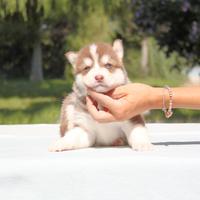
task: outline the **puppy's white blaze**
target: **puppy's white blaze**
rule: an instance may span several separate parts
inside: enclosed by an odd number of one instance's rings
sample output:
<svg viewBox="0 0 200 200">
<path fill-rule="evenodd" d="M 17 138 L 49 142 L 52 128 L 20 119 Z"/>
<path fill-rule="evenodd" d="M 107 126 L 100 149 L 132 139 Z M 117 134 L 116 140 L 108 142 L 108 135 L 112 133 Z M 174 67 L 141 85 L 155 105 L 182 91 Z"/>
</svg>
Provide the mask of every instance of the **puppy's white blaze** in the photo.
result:
<svg viewBox="0 0 200 200">
<path fill-rule="evenodd" d="M 86 57 L 86 59 L 85 57 L 83 61 L 86 66 L 92 66 L 92 60 L 90 58 Z"/>
<path fill-rule="evenodd" d="M 90 45 L 89 50 L 92 57 L 96 66 L 97 62 L 98 64 L 98 57 L 99 57 L 97 53 L 97 46 L 95 44 L 91 44 L 93 45 Z"/>
<path fill-rule="evenodd" d="M 91 44 L 93 45 L 90 45 L 89 50 L 92 56 L 94 56 L 96 54 L 97 46 L 95 44 Z"/>
<path fill-rule="evenodd" d="M 110 56 L 106 54 L 102 56 L 101 61 L 103 64 L 107 64 L 110 58 Z"/>
<path fill-rule="evenodd" d="M 67 123 L 68 125 L 68 129 L 72 129 L 74 127 L 73 123 L 74 119 L 74 106 L 72 105 L 68 105 L 66 108 L 66 113 L 68 121 Z"/>
</svg>

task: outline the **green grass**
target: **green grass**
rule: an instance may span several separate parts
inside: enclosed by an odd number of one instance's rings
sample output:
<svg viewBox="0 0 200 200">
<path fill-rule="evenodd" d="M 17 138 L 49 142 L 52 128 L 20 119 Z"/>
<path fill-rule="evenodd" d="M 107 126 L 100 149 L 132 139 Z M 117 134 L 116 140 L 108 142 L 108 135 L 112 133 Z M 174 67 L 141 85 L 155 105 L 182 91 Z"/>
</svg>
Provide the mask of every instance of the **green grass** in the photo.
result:
<svg viewBox="0 0 200 200">
<path fill-rule="evenodd" d="M 71 91 L 71 84 L 66 81 L 67 80 L 58 79 L 54 79 L 52 80 L 47 80 L 37 83 L 31 82 L 27 80 L 14 80 L 4 81 L 0 81 L 1 86 L 0 89 L 0 95 L 4 97 L 15 97 L 13 96 L 22 97 L 59 97 L 65 95 L 70 91 Z"/>
<path fill-rule="evenodd" d="M 64 80 L 50 80 L 44 81 L 40 83 L 34 83 L 24 80 L 17 80 L 13 81 L 0 81 L 1 86 L 0 91 L 0 124 L 18 124 L 41 123 L 57 123 L 59 119 L 60 106 L 63 98 L 71 89 L 71 85 Z"/>
<path fill-rule="evenodd" d="M 52 80 L 46 80 L 42 82 L 38 83 L 34 83 L 24 80 L 0 81 L 1 86 L 0 89 L 0 124 L 14 124 L 47 123 L 57 123 L 59 120 L 60 109 L 62 100 L 71 90 L 71 84 L 64 80 L 59 80 L 56 79 Z M 200 122 L 200 112 L 198 111 L 180 109 L 176 109 L 173 117 L 169 119 L 165 119 L 162 111 L 160 110 L 151 111 L 151 114 L 145 117 L 147 122 Z M 176 78 L 171 80 L 168 80 L 149 77 L 150 78 L 143 78 L 137 79 L 133 77 L 131 79 L 135 82 L 140 82 L 149 84 L 155 86 L 162 86 L 167 84 L 171 86 L 179 86 L 183 84 L 184 79 L 180 78 Z"/>
</svg>

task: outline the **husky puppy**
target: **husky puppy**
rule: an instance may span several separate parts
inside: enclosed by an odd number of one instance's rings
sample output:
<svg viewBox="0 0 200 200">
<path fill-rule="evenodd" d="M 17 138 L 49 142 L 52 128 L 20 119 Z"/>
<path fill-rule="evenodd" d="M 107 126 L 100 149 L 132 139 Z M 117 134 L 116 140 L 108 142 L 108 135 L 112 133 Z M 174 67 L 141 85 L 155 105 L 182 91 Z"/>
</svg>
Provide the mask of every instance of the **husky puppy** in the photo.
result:
<svg viewBox="0 0 200 200">
<path fill-rule="evenodd" d="M 78 52 L 67 52 L 65 55 L 73 67 L 75 79 L 73 86 L 73 92 L 64 99 L 61 110 L 61 117 L 60 132 L 61 138 L 57 140 L 54 144 L 50 146 L 50 151 L 59 151 L 68 150 L 91 147 L 92 146 L 108 146 L 123 145 L 127 144 L 135 150 L 149 150 L 152 146 L 149 139 L 143 118 L 139 115 L 129 120 L 119 122 L 105 123 L 100 123 L 94 120 L 88 112 L 86 106 L 86 102 L 85 98 L 87 95 L 87 87 L 99 93 L 105 93 L 121 85 L 123 85 L 129 82 L 127 74 L 123 64 L 123 46 L 121 40 L 115 40 L 113 45 L 105 43 L 94 43 L 83 48 Z"/>
</svg>

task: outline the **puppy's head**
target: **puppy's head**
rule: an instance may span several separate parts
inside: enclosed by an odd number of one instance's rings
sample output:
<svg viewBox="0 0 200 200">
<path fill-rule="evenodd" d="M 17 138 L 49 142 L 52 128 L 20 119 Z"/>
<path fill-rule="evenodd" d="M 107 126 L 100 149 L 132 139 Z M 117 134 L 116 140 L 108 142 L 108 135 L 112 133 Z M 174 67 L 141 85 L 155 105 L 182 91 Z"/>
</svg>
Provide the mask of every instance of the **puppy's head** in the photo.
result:
<svg viewBox="0 0 200 200">
<path fill-rule="evenodd" d="M 106 43 L 95 43 L 87 46 L 83 48 L 78 52 L 68 52 L 65 54 L 68 60 L 72 65 L 74 69 L 75 77 L 75 82 L 78 87 L 83 87 L 89 88 L 97 92 L 105 93 L 113 89 L 118 86 L 126 83 L 127 79 L 126 72 L 124 68 L 122 58 L 123 60 L 123 46 L 121 40 L 115 40 L 112 46 Z"/>
</svg>

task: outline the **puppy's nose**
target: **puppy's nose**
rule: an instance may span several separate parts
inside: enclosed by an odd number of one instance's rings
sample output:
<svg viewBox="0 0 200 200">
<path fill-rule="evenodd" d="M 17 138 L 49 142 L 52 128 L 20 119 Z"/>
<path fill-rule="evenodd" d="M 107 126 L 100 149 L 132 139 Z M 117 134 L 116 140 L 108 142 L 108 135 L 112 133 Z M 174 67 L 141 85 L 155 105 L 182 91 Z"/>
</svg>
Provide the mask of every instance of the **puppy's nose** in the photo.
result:
<svg viewBox="0 0 200 200">
<path fill-rule="evenodd" d="M 99 81 L 99 82 L 103 80 L 104 78 L 104 76 L 102 75 L 96 75 L 95 78 L 95 80 Z"/>
</svg>

